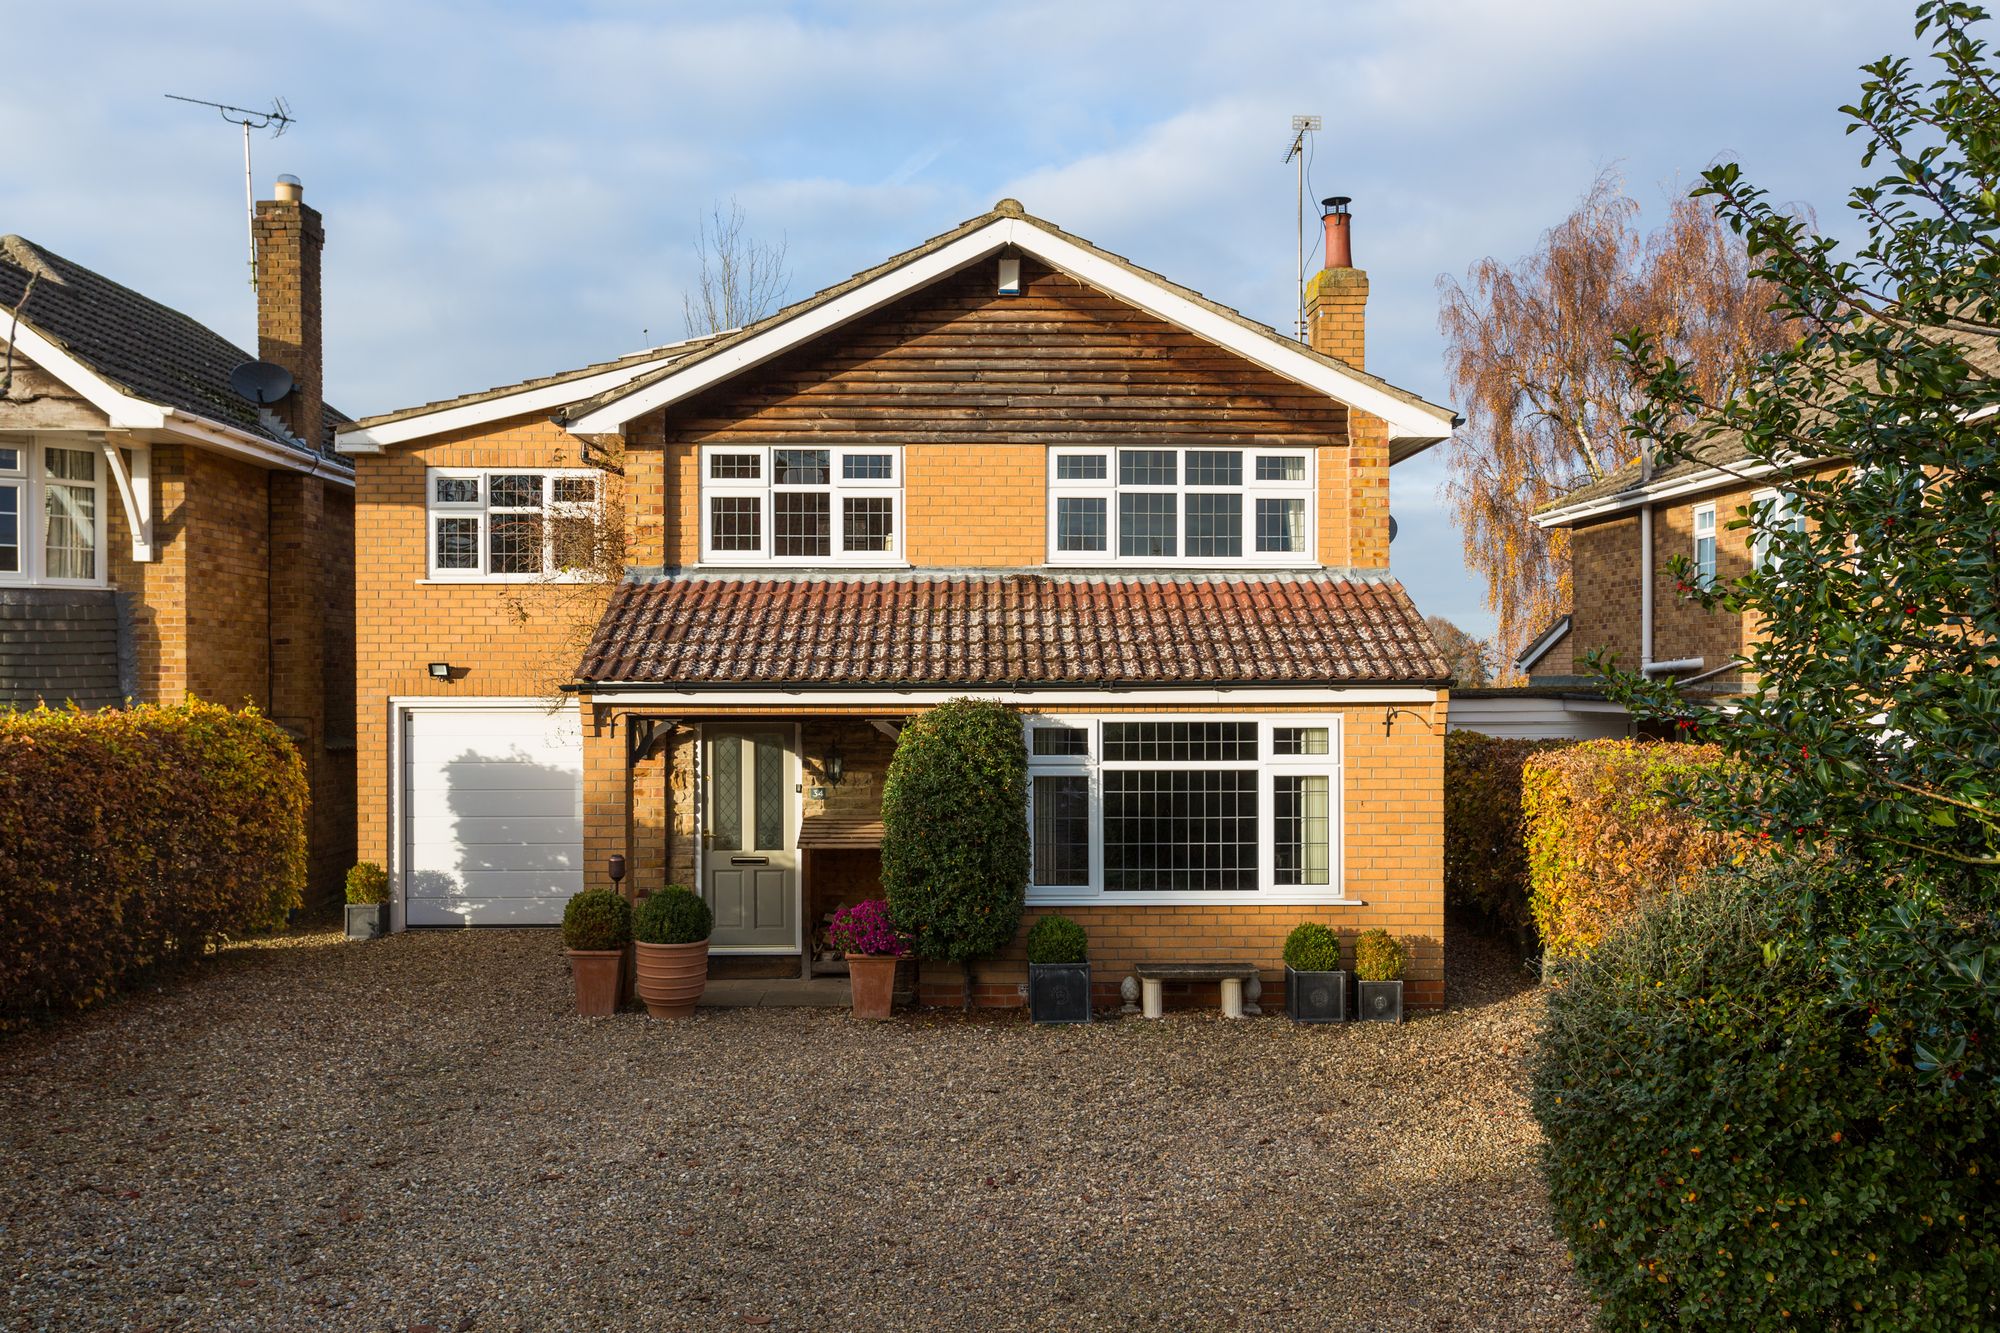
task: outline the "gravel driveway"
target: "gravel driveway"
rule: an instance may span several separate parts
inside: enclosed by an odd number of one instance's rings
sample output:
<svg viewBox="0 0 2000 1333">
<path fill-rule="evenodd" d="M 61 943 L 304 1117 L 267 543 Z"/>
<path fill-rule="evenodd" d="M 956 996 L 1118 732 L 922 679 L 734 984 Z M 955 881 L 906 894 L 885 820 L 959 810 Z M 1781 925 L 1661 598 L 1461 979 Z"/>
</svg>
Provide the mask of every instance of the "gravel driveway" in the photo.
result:
<svg viewBox="0 0 2000 1333">
<path fill-rule="evenodd" d="M 363 946 L 312 934 L 236 947 L 195 976 L 50 1029 L 0 1042 L 0 1325 L 8 1328 L 459 1329 L 795 1328 L 1583 1329 L 1590 1314 L 1547 1223 L 1519 1066 L 1538 1003 L 1495 950 L 1455 934 L 1454 1010 L 1402 1027 L 1298 1028 L 1277 1017 L 1231 1024 L 1200 1014 L 1037 1031 L 1015 1017 L 932 1015 L 862 1027 L 837 1010 L 709 1010 L 681 1023 L 567 1017 L 568 975 L 553 932 L 414 933 Z"/>
</svg>

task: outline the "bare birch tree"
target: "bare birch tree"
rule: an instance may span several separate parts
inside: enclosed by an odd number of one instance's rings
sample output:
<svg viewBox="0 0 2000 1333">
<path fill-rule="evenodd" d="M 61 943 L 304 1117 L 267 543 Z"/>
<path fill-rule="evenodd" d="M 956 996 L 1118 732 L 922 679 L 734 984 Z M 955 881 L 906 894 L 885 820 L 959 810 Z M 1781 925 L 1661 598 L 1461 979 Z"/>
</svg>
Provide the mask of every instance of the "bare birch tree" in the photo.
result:
<svg viewBox="0 0 2000 1333">
<path fill-rule="evenodd" d="M 1464 284 L 1446 274 L 1439 279 L 1448 373 L 1468 421 L 1446 448 L 1447 479 L 1441 489 L 1461 527 L 1468 564 L 1486 578 L 1488 604 L 1499 620 L 1493 655 L 1504 673 L 1527 640 L 1572 606 L 1567 533 L 1537 530 L 1529 520 L 1534 511 L 1580 483 L 1604 477 L 1636 459 L 1638 446 L 1628 429 L 1642 397 L 1631 373 L 1618 357 L 1617 336 L 1643 329 L 1680 363 L 1693 369 L 1710 401 L 1726 396 L 1755 357 L 1782 346 L 1789 336 L 1766 284 L 1750 275 L 1744 247 L 1699 200 L 1678 197 L 1660 228 L 1642 233 L 1638 207 L 1614 172 L 1600 174 L 1571 215 L 1545 233 L 1535 251 L 1510 265 L 1489 257 L 1472 266 Z"/>
<path fill-rule="evenodd" d="M 746 234 L 746 218 L 740 205 L 732 198 L 726 207 L 718 200 L 701 223 L 694 249 L 700 264 L 696 287 L 682 298 L 688 335 L 694 337 L 742 327 L 780 308 L 792 276 L 786 266 L 787 245 L 782 237 L 776 244 L 760 241 Z"/>
</svg>

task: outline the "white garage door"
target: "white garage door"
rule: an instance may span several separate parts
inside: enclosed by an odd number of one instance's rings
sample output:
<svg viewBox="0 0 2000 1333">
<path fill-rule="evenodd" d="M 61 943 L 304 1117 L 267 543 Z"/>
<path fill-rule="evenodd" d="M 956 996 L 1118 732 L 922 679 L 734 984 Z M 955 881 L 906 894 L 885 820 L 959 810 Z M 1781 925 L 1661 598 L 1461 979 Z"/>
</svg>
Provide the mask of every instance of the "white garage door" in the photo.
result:
<svg viewBox="0 0 2000 1333">
<path fill-rule="evenodd" d="M 553 713 L 542 703 L 519 706 L 413 709 L 404 715 L 403 885 L 408 926 L 559 925 L 566 899 L 583 887 L 582 757 L 579 713 L 573 704 Z"/>
</svg>

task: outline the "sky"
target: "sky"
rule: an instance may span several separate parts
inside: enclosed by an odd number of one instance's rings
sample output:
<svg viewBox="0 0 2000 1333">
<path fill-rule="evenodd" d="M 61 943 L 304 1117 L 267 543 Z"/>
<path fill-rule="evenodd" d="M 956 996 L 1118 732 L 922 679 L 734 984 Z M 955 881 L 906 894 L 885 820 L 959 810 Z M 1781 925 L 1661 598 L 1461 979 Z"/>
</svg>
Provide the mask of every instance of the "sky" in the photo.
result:
<svg viewBox="0 0 2000 1333">
<path fill-rule="evenodd" d="M 1294 319 L 1295 171 L 1283 163 L 1293 113 L 1319 114 L 1308 196 L 1352 195 L 1355 262 L 1371 274 L 1367 368 L 1434 401 L 1449 401 L 1437 321 L 1439 277 L 1525 254 L 1608 167 L 1654 217 L 1711 162 L 1735 160 L 1778 201 L 1810 205 L 1828 231 L 1843 231 L 1845 191 L 1862 176 L 1837 107 L 1855 98 L 1863 61 L 1917 50 L 1908 0 L 1462 0 L 976 3 L 424 3 L 420 0 L 179 0 L 173 4 L 68 2 L 10 7 L 8 76 L 0 82 L 0 232 L 17 232 L 254 346 L 239 137 L 212 112 L 165 99 L 168 92 L 255 107 L 283 95 L 297 121 L 282 138 L 253 141 L 259 198 L 279 172 L 295 174 L 325 219 L 325 356 L 328 399 L 354 417 L 581 365 L 680 337 L 700 218 L 719 201 L 740 204 L 751 235 L 784 245 L 795 299 L 1014 197 L 1036 214 L 1281 329 Z M 1392 566 L 1422 609 L 1485 635 L 1494 623 L 1440 492 L 1442 450 L 1394 470 Z"/>
</svg>

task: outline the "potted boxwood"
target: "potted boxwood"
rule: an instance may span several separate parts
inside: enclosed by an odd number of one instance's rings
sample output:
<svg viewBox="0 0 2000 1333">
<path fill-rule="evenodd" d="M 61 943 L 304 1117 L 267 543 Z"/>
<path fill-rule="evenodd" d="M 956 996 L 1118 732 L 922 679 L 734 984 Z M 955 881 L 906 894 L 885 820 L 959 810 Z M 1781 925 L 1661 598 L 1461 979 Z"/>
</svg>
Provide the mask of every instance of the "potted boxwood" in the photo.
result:
<svg viewBox="0 0 2000 1333">
<path fill-rule="evenodd" d="M 707 975 L 708 947 L 713 921 L 711 909 L 701 898 L 682 886 L 672 885 L 641 900 L 633 913 L 636 989 L 650 1016 L 659 1019 L 690 1017 L 704 990 Z"/>
<path fill-rule="evenodd" d="M 1089 1023 L 1092 1018 L 1092 972 L 1087 957 L 1087 935 L 1082 925 L 1059 913 L 1042 916 L 1028 932 L 1026 947 L 1029 964 L 1029 1004 L 1031 1020 L 1037 1023 Z"/>
<path fill-rule="evenodd" d="M 380 865 L 372 862 L 362 862 L 351 867 L 346 876 L 345 936 L 350 940 L 371 940 L 387 935 L 390 924 L 390 899 L 388 875 Z"/>
<path fill-rule="evenodd" d="M 561 930 L 572 970 L 576 1012 L 583 1017 L 608 1017 L 617 1009 L 624 948 L 632 939 L 632 909 L 626 899 L 617 890 L 600 888 L 579 892 L 567 901 Z"/>
<path fill-rule="evenodd" d="M 849 969 L 853 1017 L 872 1021 L 890 1018 L 893 1009 L 895 973 L 898 961 L 908 950 L 907 942 L 892 926 L 888 904 L 878 899 L 859 902 L 837 910 L 827 930 L 830 943 L 844 953 Z"/>
<path fill-rule="evenodd" d="M 1332 928 L 1320 922 L 1304 922 L 1295 927 L 1286 940 L 1283 953 L 1286 966 L 1286 1012 L 1293 1021 L 1303 1023 L 1336 1023 L 1346 1021 L 1347 973 L 1340 968 L 1340 938 Z"/>
<path fill-rule="evenodd" d="M 1377 928 L 1362 933 L 1357 939 L 1355 947 L 1355 971 L 1357 978 L 1357 1004 L 1360 1019 L 1372 1021 L 1402 1022 L 1403 975 L 1408 956 L 1403 944 L 1384 930 Z"/>
</svg>

